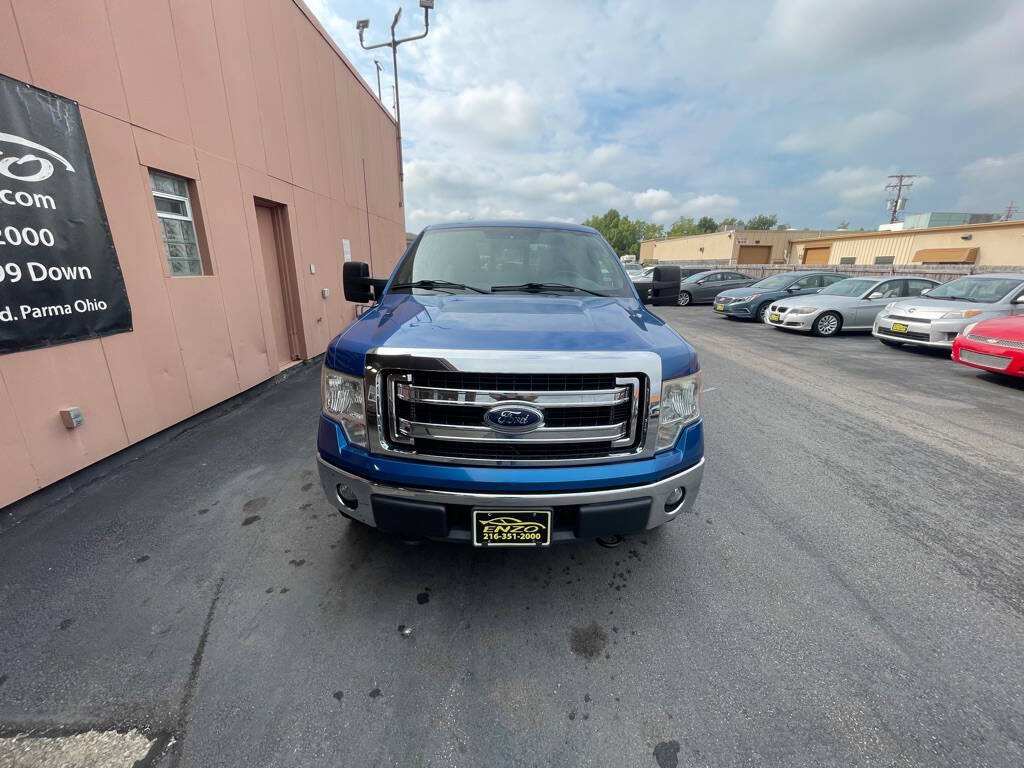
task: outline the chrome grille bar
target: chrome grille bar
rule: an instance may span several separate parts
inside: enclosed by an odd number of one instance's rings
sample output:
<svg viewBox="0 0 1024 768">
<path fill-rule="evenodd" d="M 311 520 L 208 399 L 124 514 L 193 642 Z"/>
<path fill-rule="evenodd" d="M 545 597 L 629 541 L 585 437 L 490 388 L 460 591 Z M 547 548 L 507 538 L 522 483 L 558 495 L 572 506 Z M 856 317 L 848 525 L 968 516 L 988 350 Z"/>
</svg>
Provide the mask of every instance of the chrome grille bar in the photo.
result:
<svg viewBox="0 0 1024 768">
<path fill-rule="evenodd" d="M 404 436 L 415 438 L 419 437 L 440 440 L 475 442 L 497 442 L 504 443 L 519 441 L 538 443 L 593 442 L 616 440 L 623 438 L 628 434 L 628 422 L 609 425 L 557 428 L 543 427 L 525 434 L 509 434 L 496 432 L 484 426 L 452 426 L 415 422 L 402 418 L 398 418 L 398 432 Z"/>
<path fill-rule="evenodd" d="M 542 406 L 573 407 L 611 406 L 628 401 L 630 396 L 629 386 L 622 386 L 612 390 L 588 391 L 553 391 L 499 392 L 479 390 L 445 389 L 422 387 L 399 381 L 395 383 L 395 396 L 400 399 L 411 402 L 448 405 L 485 406 L 499 405 L 511 401 Z"/>
</svg>

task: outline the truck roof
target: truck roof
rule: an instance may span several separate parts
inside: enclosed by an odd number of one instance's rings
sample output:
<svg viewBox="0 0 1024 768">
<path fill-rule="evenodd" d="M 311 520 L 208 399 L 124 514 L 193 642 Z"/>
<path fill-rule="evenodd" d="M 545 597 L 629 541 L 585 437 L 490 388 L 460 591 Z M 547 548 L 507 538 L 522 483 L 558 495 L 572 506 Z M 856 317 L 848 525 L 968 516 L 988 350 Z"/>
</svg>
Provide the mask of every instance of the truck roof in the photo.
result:
<svg viewBox="0 0 1024 768">
<path fill-rule="evenodd" d="M 551 229 L 592 233 L 597 233 L 596 229 L 578 224 L 556 221 L 529 220 L 516 219 L 512 220 L 473 220 L 445 222 L 426 226 L 423 230 L 493 227 L 513 227 L 541 229 Z"/>
</svg>

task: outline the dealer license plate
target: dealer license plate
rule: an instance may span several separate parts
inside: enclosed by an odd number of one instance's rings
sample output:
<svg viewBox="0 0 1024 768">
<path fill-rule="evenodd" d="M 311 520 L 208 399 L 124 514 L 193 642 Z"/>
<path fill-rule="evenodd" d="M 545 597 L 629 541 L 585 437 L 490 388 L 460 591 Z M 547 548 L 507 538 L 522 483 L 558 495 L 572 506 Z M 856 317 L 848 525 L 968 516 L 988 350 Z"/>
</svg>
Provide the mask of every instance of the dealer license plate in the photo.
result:
<svg viewBox="0 0 1024 768">
<path fill-rule="evenodd" d="M 774 312 L 769 314 L 769 320 L 772 322 L 779 322 L 780 320 L 780 314 L 776 312 Z"/>
<path fill-rule="evenodd" d="M 472 511 L 473 521 L 473 542 L 475 546 L 548 546 L 550 542 L 551 510 L 520 510 L 476 509 Z"/>
<path fill-rule="evenodd" d="M 715 307 L 716 310 L 720 311 L 724 311 L 724 304 L 717 304 Z"/>
<path fill-rule="evenodd" d="M 894 322 L 891 327 L 891 331 L 898 333 L 908 333 L 908 325 L 901 323 L 896 323 Z"/>
</svg>

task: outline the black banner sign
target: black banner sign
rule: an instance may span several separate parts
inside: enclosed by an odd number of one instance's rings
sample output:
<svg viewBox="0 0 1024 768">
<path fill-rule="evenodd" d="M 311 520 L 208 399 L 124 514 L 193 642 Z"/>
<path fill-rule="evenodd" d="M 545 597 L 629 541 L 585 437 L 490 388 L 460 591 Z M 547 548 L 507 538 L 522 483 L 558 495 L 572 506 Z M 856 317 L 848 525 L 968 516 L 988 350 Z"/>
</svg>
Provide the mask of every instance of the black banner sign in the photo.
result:
<svg viewBox="0 0 1024 768">
<path fill-rule="evenodd" d="M 77 103 L 0 75 L 0 354 L 64 343 L 132 330 L 131 310 L 89 152 Z"/>
</svg>

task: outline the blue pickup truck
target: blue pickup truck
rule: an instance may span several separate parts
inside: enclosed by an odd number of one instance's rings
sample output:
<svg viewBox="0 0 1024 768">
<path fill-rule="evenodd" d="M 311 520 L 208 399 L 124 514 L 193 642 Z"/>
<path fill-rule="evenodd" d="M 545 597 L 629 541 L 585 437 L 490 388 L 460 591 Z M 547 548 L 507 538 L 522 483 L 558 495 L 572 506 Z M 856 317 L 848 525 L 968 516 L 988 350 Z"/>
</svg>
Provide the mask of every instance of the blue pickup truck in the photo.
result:
<svg viewBox="0 0 1024 768">
<path fill-rule="evenodd" d="M 538 546 L 575 539 L 617 540 L 622 535 L 659 527 L 693 506 L 705 468 L 697 353 L 669 326 L 645 307 L 613 250 L 595 229 L 543 222 L 467 222 L 427 227 L 409 247 L 390 279 L 373 279 L 362 262 L 344 264 L 345 298 L 372 306 L 331 342 L 324 358 L 318 440 L 319 472 L 327 497 L 348 518 L 407 538 L 458 541 L 480 546 Z M 658 267 L 643 293 L 646 303 L 675 304 L 679 284 L 678 267 Z"/>
</svg>

